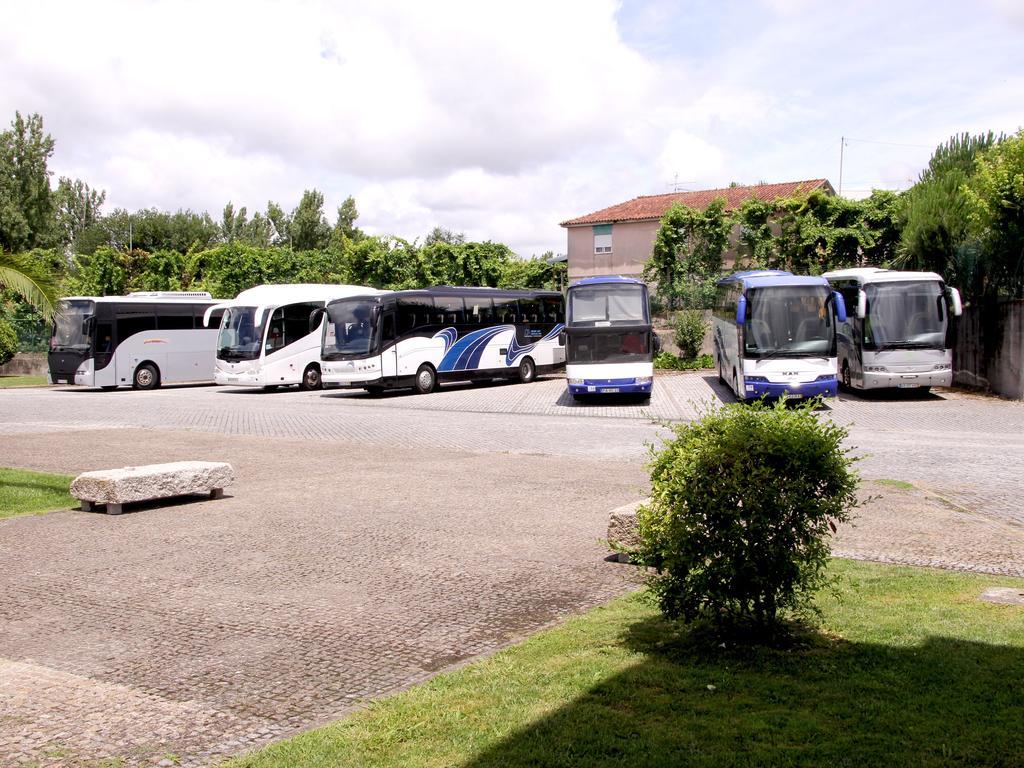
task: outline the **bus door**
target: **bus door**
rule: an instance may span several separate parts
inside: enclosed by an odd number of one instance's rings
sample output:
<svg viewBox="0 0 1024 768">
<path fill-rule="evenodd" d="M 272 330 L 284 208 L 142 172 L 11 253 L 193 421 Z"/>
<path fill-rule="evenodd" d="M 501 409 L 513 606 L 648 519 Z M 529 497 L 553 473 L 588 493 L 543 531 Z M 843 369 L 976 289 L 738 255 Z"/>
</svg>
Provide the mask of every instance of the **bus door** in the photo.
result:
<svg viewBox="0 0 1024 768">
<path fill-rule="evenodd" d="M 393 304 L 383 307 L 380 317 L 381 338 L 380 342 L 381 348 L 381 377 L 393 377 L 398 375 L 397 343 L 397 307 Z"/>
</svg>

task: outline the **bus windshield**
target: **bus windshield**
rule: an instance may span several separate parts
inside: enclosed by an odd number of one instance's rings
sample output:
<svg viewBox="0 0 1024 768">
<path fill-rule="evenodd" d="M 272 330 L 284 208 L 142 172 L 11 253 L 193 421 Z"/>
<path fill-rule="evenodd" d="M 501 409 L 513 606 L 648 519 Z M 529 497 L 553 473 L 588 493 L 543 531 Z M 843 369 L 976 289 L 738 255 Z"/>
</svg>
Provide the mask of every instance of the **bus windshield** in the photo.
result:
<svg viewBox="0 0 1024 768">
<path fill-rule="evenodd" d="M 84 330 L 84 321 L 95 313 L 95 302 L 87 300 L 64 300 L 59 303 L 50 344 L 50 350 L 87 350 L 90 346 L 90 339 Z"/>
<path fill-rule="evenodd" d="M 322 358 L 328 360 L 351 356 L 364 356 L 370 353 L 374 336 L 373 330 L 374 310 L 377 303 L 363 299 L 349 299 L 330 303 L 327 307 L 328 320 L 325 331 L 322 353 Z"/>
<path fill-rule="evenodd" d="M 874 283 L 865 286 L 868 310 L 864 325 L 864 348 L 880 350 L 886 349 L 945 348 L 946 326 L 942 287 L 937 281 Z"/>
<path fill-rule="evenodd" d="M 244 307 L 230 307 L 225 310 L 219 331 L 217 347 L 217 359 L 230 361 L 253 360 L 259 358 L 265 323 L 269 312 L 264 312 L 259 325 L 254 324 L 257 307 L 242 306 Z"/>
<path fill-rule="evenodd" d="M 835 337 L 828 304 L 829 290 L 823 286 L 765 286 L 747 289 L 747 316 L 744 328 L 744 355 L 748 358 L 797 357 L 835 357 Z"/>
<path fill-rule="evenodd" d="M 633 284 L 610 283 L 609 284 L 578 286 L 569 290 L 568 324 L 572 326 L 586 326 L 597 327 L 615 325 L 649 325 L 645 286 Z"/>
</svg>

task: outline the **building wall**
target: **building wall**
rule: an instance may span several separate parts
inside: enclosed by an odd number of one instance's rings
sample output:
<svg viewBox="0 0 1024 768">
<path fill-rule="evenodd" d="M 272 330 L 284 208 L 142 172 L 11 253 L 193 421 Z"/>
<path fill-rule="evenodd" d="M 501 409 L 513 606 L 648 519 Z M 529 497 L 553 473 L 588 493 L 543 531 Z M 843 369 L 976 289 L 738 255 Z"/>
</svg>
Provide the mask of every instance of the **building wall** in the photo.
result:
<svg viewBox="0 0 1024 768">
<path fill-rule="evenodd" d="M 652 252 L 660 221 L 651 221 L 614 223 L 612 230 L 612 254 L 595 254 L 593 229 L 591 225 L 567 227 L 567 248 L 569 281 L 591 276 L 613 274 L 639 278 Z M 736 261 L 739 226 L 734 226 L 730 235 L 730 246 L 723 255 L 723 272 L 732 272 Z"/>
<path fill-rule="evenodd" d="M 594 254 L 593 226 L 587 225 L 567 228 L 567 246 L 569 279 L 574 280 L 591 276 L 612 274 L 639 277 L 647 260 L 650 256 L 656 234 L 660 224 L 658 221 L 615 223 L 612 229 L 612 254 Z"/>
</svg>

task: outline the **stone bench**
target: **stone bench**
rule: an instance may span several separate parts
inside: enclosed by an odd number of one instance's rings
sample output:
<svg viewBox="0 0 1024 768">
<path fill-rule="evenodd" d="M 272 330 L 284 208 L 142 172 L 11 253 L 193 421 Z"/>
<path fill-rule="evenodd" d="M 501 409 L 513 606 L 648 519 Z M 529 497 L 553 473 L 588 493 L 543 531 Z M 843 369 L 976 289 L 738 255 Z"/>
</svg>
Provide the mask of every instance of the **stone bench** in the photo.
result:
<svg viewBox="0 0 1024 768">
<path fill-rule="evenodd" d="M 639 540 L 637 532 L 637 509 L 650 500 L 645 499 L 616 508 L 609 513 L 609 522 L 607 534 L 607 540 L 610 545 L 627 550 L 635 550 L 639 544 Z M 630 562 L 630 557 L 628 553 L 623 551 L 617 551 L 617 559 L 621 562 Z"/>
<path fill-rule="evenodd" d="M 208 495 L 212 498 L 221 498 L 224 488 L 235 481 L 233 467 L 226 462 L 183 461 L 170 463 L 87 472 L 79 475 L 71 484 L 70 492 L 73 497 L 79 500 L 83 511 L 91 511 L 94 505 L 105 505 L 107 514 L 121 514 L 123 504 L 178 496 L 199 494 Z"/>
</svg>

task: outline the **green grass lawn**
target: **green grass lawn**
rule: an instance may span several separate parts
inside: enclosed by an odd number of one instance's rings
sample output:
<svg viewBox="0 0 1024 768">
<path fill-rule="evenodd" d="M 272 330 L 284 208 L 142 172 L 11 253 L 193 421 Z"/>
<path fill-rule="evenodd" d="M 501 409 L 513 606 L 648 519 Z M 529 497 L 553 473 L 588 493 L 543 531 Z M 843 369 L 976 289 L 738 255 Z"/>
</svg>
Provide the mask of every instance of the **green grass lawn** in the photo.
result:
<svg viewBox="0 0 1024 768">
<path fill-rule="evenodd" d="M 73 477 L 15 469 L 0 468 L 0 519 L 20 515 L 33 514 L 74 507 L 79 504 L 68 492 Z"/>
<path fill-rule="evenodd" d="M 669 625 L 634 594 L 465 668 L 376 703 L 346 719 L 300 735 L 228 764 L 232 768 L 340 766 L 473 766 L 648 766 L 1024 766 L 1024 607 L 984 604 L 976 598 L 987 585 L 1024 586 L 1024 581 L 836 560 L 831 567 L 843 579 L 842 600 L 822 599 L 823 625 L 807 642 L 789 651 L 708 645 Z"/>
<path fill-rule="evenodd" d="M 0 375 L 0 388 L 6 388 L 36 386 L 45 386 L 47 383 L 46 376 L 22 375 Z"/>
</svg>

